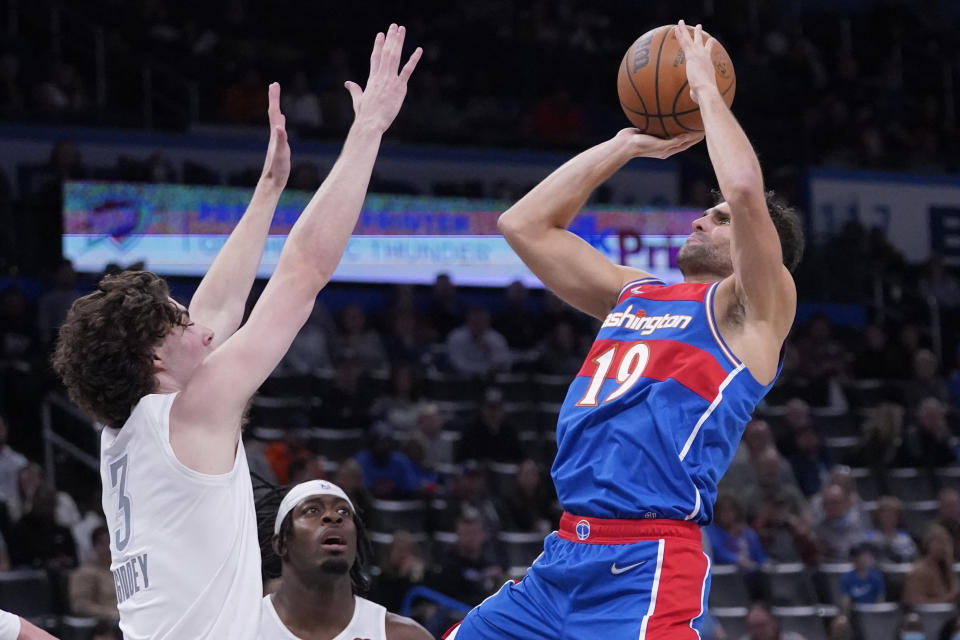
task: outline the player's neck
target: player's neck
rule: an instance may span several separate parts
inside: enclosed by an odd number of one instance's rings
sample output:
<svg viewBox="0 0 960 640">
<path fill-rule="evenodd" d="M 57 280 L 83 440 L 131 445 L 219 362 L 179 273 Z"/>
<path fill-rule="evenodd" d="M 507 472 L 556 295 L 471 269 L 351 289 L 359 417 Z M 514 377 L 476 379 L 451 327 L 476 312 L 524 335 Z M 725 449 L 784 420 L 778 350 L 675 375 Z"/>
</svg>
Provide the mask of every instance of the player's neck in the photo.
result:
<svg viewBox="0 0 960 640">
<path fill-rule="evenodd" d="M 721 280 L 724 278 L 715 274 L 707 273 L 695 273 L 690 275 L 684 274 L 683 282 L 688 283 L 713 283 Z"/>
<path fill-rule="evenodd" d="M 289 628 L 304 631 L 332 630 L 331 638 L 348 625 L 354 613 L 355 600 L 349 574 L 333 577 L 329 580 L 305 582 L 299 575 L 292 571 L 284 571 L 280 588 L 272 597 L 273 605 L 281 619 Z"/>
</svg>

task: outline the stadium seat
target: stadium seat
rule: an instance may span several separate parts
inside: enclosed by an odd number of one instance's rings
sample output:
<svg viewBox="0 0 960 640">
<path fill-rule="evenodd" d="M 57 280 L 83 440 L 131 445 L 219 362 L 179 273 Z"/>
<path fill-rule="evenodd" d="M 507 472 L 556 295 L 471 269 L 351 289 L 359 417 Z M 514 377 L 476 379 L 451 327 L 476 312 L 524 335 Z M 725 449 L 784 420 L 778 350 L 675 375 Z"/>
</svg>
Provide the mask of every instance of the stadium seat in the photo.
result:
<svg viewBox="0 0 960 640">
<path fill-rule="evenodd" d="M 376 564 L 382 567 L 386 562 L 390 545 L 394 539 L 394 534 L 390 533 L 375 531 L 368 531 L 367 534 L 373 549 Z M 411 537 L 417 544 L 423 557 L 427 557 L 426 549 L 428 541 L 428 536 L 424 533 L 411 533 Z"/>
<path fill-rule="evenodd" d="M 58 636 L 59 640 L 89 640 L 92 636 L 92 631 L 98 622 L 98 618 L 70 616 L 64 616 L 59 620 L 58 631 Z"/>
<path fill-rule="evenodd" d="M 887 481 L 891 494 L 906 502 L 933 500 L 937 497 L 929 475 L 923 470 L 910 467 L 889 469 L 887 476 Z"/>
<path fill-rule="evenodd" d="M 806 567 L 801 563 L 773 563 L 763 566 L 762 570 L 768 577 L 771 602 L 775 604 L 785 604 L 812 605 L 816 603 L 816 593 L 810 576 Z"/>
<path fill-rule="evenodd" d="M 824 618 L 829 618 L 837 615 L 838 611 L 836 607 L 791 606 L 787 607 L 773 607 L 770 612 L 777 618 L 780 623 L 781 631 L 791 631 L 800 635 L 806 640 L 828 640 L 828 635 Z"/>
<path fill-rule="evenodd" d="M 742 606 L 734 607 L 715 607 L 711 605 L 709 610 L 711 614 L 723 629 L 727 638 L 731 640 L 739 640 L 744 637 L 748 637 L 749 631 L 746 620 L 748 609 Z"/>
<path fill-rule="evenodd" d="M 507 374 L 503 373 L 496 376 L 494 380 L 494 385 L 502 390 L 504 401 L 512 403 L 530 403 L 536 401 L 537 391 L 536 386 L 528 375 L 524 374 Z"/>
<path fill-rule="evenodd" d="M 5 610 L 12 611 L 24 617 L 41 616 L 53 613 L 53 591 L 46 572 L 39 570 L 23 569 L 4 572 L 0 572 L 0 602 Z"/>
<path fill-rule="evenodd" d="M 457 544 L 457 536 L 455 532 L 449 531 L 437 531 L 432 534 L 433 552 L 434 559 L 440 561 L 455 549 Z"/>
<path fill-rule="evenodd" d="M 295 374 L 293 375 L 274 375 L 267 378 L 258 390 L 258 394 L 263 397 L 274 398 L 297 398 L 309 401 L 318 391 L 317 377 L 309 374 Z"/>
<path fill-rule="evenodd" d="M 921 500 L 906 503 L 903 516 L 904 520 L 904 528 L 918 540 L 922 540 L 925 531 L 928 525 L 936 519 L 939 508 L 939 500 Z"/>
<path fill-rule="evenodd" d="M 477 403 L 481 398 L 483 385 L 475 383 L 467 379 L 454 374 L 428 373 L 425 380 L 427 394 L 430 399 L 442 401 L 466 402 Z"/>
<path fill-rule="evenodd" d="M 427 503 L 422 500 L 373 500 L 367 515 L 368 526 L 373 530 L 391 533 L 398 530 L 403 530 L 413 533 L 425 531 Z"/>
<path fill-rule="evenodd" d="M 293 429 L 301 429 L 309 427 L 309 419 L 310 409 L 304 400 L 297 398 L 276 398 L 260 396 L 255 396 L 250 407 L 249 422 L 258 427 L 270 427 L 288 430 Z"/>
<path fill-rule="evenodd" d="M 821 578 L 823 585 L 827 593 L 823 594 L 829 599 L 829 604 L 835 605 L 839 605 L 841 596 L 839 586 L 841 576 L 853 569 L 853 563 L 822 563 L 817 568 L 818 573 Z"/>
<path fill-rule="evenodd" d="M 363 431 L 359 429 L 343 429 L 313 428 L 309 431 L 310 448 L 324 457 L 339 462 L 354 455 L 361 449 L 363 442 Z"/>
<path fill-rule="evenodd" d="M 505 496 L 513 489 L 516 475 L 520 465 L 513 463 L 491 462 L 487 465 L 490 481 L 490 487 L 495 495 Z"/>
<path fill-rule="evenodd" d="M 911 567 L 911 563 L 890 563 L 880 562 L 876 565 L 884 576 L 887 588 L 887 599 L 893 601 L 898 601 L 900 597 L 905 580 L 906 575 L 909 571 Z"/>
<path fill-rule="evenodd" d="M 711 568 L 711 587 L 709 597 L 709 606 L 712 611 L 715 607 L 724 608 L 738 608 L 746 606 L 750 601 L 745 582 L 739 568 L 735 565 L 718 565 L 714 564 Z M 746 609 L 743 614 L 746 615 Z"/>
<path fill-rule="evenodd" d="M 861 438 L 858 436 L 842 435 L 834 435 L 824 438 L 824 445 L 828 452 L 831 460 L 840 463 L 844 463 L 850 460 L 857 450 L 861 443 Z M 828 433 L 834 433 L 829 430 Z"/>
<path fill-rule="evenodd" d="M 562 404 L 547 402 L 540 402 L 537 406 L 538 425 L 541 432 L 546 433 L 555 433 L 560 410 Z"/>
<path fill-rule="evenodd" d="M 938 638 L 941 630 L 945 623 L 957 614 L 957 607 L 951 603 L 938 603 L 936 604 L 913 605 L 912 610 L 917 613 L 920 617 L 926 637 L 934 639 Z"/>
<path fill-rule="evenodd" d="M 854 480 L 857 489 L 857 493 L 862 500 L 867 501 L 874 501 L 880 497 L 880 493 L 876 478 L 871 469 L 865 468 L 851 468 L 851 476 Z"/>
<path fill-rule="evenodd" d="M 935 473 L 938 484 L 941 489 L 946 488 L 951 488 L 960 492 L 960 467 L 952 466 L 937 469 Z"/>
<path fill-rule="evenodd" d="M 896 602 L 885 602 L 873 604 L 853 604 L 852 623 L 859 628 L 861 638 L 875 640 L 896 640 L 901 617 L 901 612 L 899 606 Z"/>
<path fill-rule="evenodd" d="M 544 535 L 539 532 L 510 532 L 504 531 L 497 534 L 497 544 L 510 566 L 524 566 L 529 567 L 533 562 L 543 551 L 543 545 Z"/>
<path fill-rule="evenodd" d="M 540 402 L 559 405 L 563 402 L 572 379 L 572 376 L 560 375 L 549 375 L 540 374 L 532 376 L 537 389 L 537 397 Z"/>
<path fill-rule="evenodd" d="M 814 422 L 821 426 L 821 435 L 838 438 L 855 438 L 858 445 L 860 436 L 858 425 L 847 407 L 810 407 L 810 415 Z"/>
</svg>

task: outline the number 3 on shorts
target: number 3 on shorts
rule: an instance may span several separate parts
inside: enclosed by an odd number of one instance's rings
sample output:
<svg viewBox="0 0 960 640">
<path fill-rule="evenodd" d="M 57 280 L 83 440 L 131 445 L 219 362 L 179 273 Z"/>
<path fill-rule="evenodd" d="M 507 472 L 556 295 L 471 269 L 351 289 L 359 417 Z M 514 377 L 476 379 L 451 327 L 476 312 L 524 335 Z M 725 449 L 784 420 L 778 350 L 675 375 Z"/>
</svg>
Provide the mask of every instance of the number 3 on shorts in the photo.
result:
<svg viewBox="0 0 960 640">
<path fill-rule="evenodd" d="M 122 551 L 129 545 L 131 530 L 131 502 L 126 493 L 127 467 L 128 457 L 125 455 L 109 464 L 112 489 L 118 500 L 117 522 L 123 524 L 114 532 L 117 551 Z"/>
</svg>

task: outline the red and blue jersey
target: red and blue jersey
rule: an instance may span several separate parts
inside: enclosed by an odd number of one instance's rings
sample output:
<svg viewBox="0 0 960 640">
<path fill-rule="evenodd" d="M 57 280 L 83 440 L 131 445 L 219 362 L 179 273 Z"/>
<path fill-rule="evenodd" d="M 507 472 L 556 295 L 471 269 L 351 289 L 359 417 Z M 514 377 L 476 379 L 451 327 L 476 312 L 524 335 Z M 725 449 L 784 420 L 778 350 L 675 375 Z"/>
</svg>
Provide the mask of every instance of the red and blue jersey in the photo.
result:
<svg viewBox="0 0 960 640">
<path fill-rule="evenodd" d="M 774 383 L 762 386 L 722 340 L 713 311 L 717 283 L 684 283 L 668 286 L 653 277 L 629 283 L 622 291 L 616 306 L 607 316 L 584 363 L 568 391 L 559 416 L 557 431 L 558 450 L 551 473 L 561 505 L 570 513 L 599 518 L 621 519 L 666 518 L 708 524 L 712 519 L 717 483 L 731 462 L 745 425 L 756 405 Z"/>
</svg>

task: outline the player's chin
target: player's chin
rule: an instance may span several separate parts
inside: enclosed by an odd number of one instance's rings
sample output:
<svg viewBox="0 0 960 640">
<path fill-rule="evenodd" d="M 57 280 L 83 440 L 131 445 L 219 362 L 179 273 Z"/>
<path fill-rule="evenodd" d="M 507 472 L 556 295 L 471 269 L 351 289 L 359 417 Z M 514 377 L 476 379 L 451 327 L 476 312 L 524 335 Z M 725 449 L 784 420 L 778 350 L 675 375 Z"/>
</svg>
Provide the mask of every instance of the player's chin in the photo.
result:
<svg viewBox="0 0 960 640">
<path fill-rule="evenodd" d="M 331 557 L 322 561 L 319 567 L 324 573 L 336 575 L 344 575 L 349 573 L 352 563 L 345 557 Z"/>
</svg>

